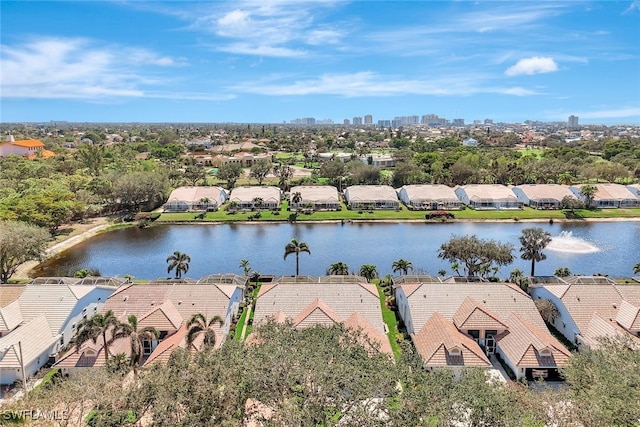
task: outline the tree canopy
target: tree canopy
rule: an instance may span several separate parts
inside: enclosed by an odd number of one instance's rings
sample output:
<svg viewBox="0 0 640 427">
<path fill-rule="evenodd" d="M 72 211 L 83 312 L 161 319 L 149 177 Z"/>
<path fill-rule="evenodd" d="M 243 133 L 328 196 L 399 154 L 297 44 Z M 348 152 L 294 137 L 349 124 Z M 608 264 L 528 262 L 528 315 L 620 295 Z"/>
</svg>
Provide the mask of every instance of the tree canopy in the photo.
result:
<svg viewBox="0 0 640 427">
<path fill-rule="evenodd" d="M 498 242 L 492 239 L 488 240 L 481 239 L 474 235 L 470 236 L 455 236 L 441 245 L 438 255 L 439 258 L 447 260 L 453 263 L 459 262 L 464 265 L 466 274 L 471 276 L 480 275 L 484 276 L 489 274 L 493 265 L 500 266 L 510 265 L 514 259 L 513 252 L 514 248 L 511 244 Z"/>
<path fill-rule="evenodd" d="M 45 229 L 36 226 L 14 221 L 0 221 L 0 283 L 7 283 L 9 279 L 16 271 L 19 265 L 27 261 L 35 259 L 38 260 L 42 259 L 47 244 L 51 236 Z"/>
</svg>

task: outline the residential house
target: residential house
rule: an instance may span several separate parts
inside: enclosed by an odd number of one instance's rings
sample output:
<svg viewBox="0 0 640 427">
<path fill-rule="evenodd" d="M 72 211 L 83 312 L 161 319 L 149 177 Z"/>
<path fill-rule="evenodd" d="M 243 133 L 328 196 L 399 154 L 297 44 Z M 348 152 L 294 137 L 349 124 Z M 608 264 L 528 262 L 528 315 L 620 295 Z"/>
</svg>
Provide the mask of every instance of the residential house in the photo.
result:
<svg viewBox="0 0 640 427">
<path fill-rule="evenodd" d="M 386 334 L 386 327 L 382 317 L 379 295 L 376 286 L 367 282 L 364 278 L 356 276 L 336 276 L 314 277 L 297 276 L 291 278 L 283 277 L 262 285 L 257 298 L 254 319 L 254 324 L 258 325 L 272 319 L 279 322 L 291 321 L 295 328 L 303 328 L 318 325 L 328 326 L 341 323 L 347 328 L 360 329 L 375 345 L 379 351 L 392 354 L 390 344 Z"/>
<path fill-rule="evenodd" d="M 349 209 L 395 209 L 399 207 L 398 195 L 392 187 L 387 185 L 354 185 L 345 189 L 344 193 L 345 199 Z"/>
<path fill-rule="evenodd" d="M 171 352 L 179 347 L 186 348 L 186 323 L 196 314 L 202 314 L 208 323 L 214 316 L 219 316 L 223 321 L 223 325 L 215 324 L 213 329 L 217 337 L 216 345 L 220 345 L 225 339 L 242 300 L 247 279 L 242 276 L 231 275 L 227 276 L 208 276 L 195 283 L 170 283 L 130 284 L 122 286 L 108 299 L 100 313 L 112 311 L 119 321 L 126 323 L 131 315 L 137 316 L 138 328 L 153 327 L 160 333 L 159 340 L 143 341 L 143 355 L 145 360 L 167 360 Z M 74 348 L 55 364 L 67 375 L 79 368 L 103 366 L 105 362 L 103 343 L 101 337 L 96 343 L 88 342 L 80 348 Z M 110 356 L 122 353 L 130 356 L 130 346 L 127 338 L 122 338 L 109 347 Z M 202 337 L 194 343 L 194 351 L 202 346 Z M 156 349 L 159 353 L 153 356 Z M 163 343 L 168 338 L 169 342 Z"/>
<path fill-rule="evenodd" d="M 228 196 L 225 190 L 219 187 L 190 186 L 179 187 L 172 191 L 168 199 L 163 208 L 165 212 L 207 211 L 216 210 L 227 200 Z"/>
<path fill-rule="evenodd" d="M 430 184 L 423 184 L 419 185 L 405 185 L 398 190 L 398 196 L 403 203 L 411 209 L 422 210 L 444 210 L 460 209 L 462 205 L 453 188 L 440 184 L 428 185 Z"/>
<path fill-rule="evenodd" d="M 75 284 L 57 283 L 41 284 L 32 283 L 23 287 L 21 292 L 15 288 L 8 292 L 19 294 L 16 300 L 1 308 L 2 322 L 2 338 L 0 338 L 0 384 L 6 385 L 33 375 L 50 361 L 62 348 L 68 344 L 75 333 L 77 324 L 83 319 L 91 316 L 101 308 L 109 296 L 115 291 L 117 287 L 100 284 L 82 284 L 77 278 Z M 24 357 L 18 357 L 21 350 Z M 5 285 L 0 292 L 5 293 Z"/>
<path fill-rule="evenodd" d="M 366 164 L 369 165 L 381 168 L 387 168 L 395 166 L 395 161 L 394 157 L 388 154 L 377 154 L 373 154 L 365 155 L 360 157 L 361 161 Z"/>
<path fill-rule="evenodd" d="M 503 185 L 497 184 L 470 184 L 456 188 L 455 192 L 461 202 L 473 209 L 480 210 L 493 210 L 522 209 L 523 204 L 516 196 L 511 189 Z"/>
<path fill-rule="evenodd" d="M 16 155 L 28 157 L 35 156 L 40 150 L 44 150 L 45 144 L 38 140 L 15 140 L 13 135 L 9 134 L 4 142 L 0 142 L 0 157 L 5 157 L 9 155 Z"/>
<path fill-rule="evenodd" d="M 626 285 L 617 284 L 608 278 L 600 276 L 575 276 L 565 280 L 557 278 L 555 283 L 535 284 L 530 287 L 530 291 L 534 299 L 545 299 L 551 301 L 558 310 L 558 316 L 552 323 L 555 328 L 569 340 L 580 347 L 590 348 L 596 346 L 598 337 L 611 337 L 619 335 L 624 331 L 629 336 L 640 337 L 640 284 Z"/>
<path fill-rule="evenodd" d="M 511 188 L 513 192 L 517 197 L 520 202 L 527 206 L 537 209 L 560 209 L 562 200 L 566 197 L 577 199 L 569 187 L 557 184 L 522 184 L 524 185 L 515 186 Z"/>
<path fill-rule="evenodd" d="M 432 369 L 448 367 L 459 373 L 462 368 L 472 366 L 490 367 L 488 360 L 494 355 L 499 356 L 518 378 L 542 377 L 552 379 L 559 378 L 559 369 L 564 366 L 571 353 L 550 334 L 531 298 L 516 285 L 503 283 L 448 283 L 445 287 L 438 278 L 414 276 L 402 276 L 393 280 L 398 311 L 427 368 Z"/>
<path fill-rule="evenodd" d="M 250 209 L 265 210 L 276 209 L 280 208 L 282 192 L 278 187 L 272 186 L 243 186 L 232 188 L 228 202 L 236 204 L 239 209 Z"/>
<path fill-rule="evenodd" d="M 295 186 L 290 189 L 289 198 L 289 207 L 296 210 L 305 208 L 309 208 L 315 211 L 330 211 L 341 210 L 340 197 L 337 188 L 326 185 L 318 186 Z M 293 201 L 298 200 L 299 195 L 299 201 Z"/>
<path fill-rule="evenodd" d="M 632 191 L 624 185 L 612 183 L 600 183 L 598 184 L 582 184 L 570 187 L 570 189 L 577 197 L 586 202 L 586 198 L 581 193 L 581 188 L 586 185 L 591 185 L 597 188 L 593 198 L 592 203 L 592 207 L 601 209 L 602 208 L 626 208 L 640 206 L 640 201 Z"/>
</svg>

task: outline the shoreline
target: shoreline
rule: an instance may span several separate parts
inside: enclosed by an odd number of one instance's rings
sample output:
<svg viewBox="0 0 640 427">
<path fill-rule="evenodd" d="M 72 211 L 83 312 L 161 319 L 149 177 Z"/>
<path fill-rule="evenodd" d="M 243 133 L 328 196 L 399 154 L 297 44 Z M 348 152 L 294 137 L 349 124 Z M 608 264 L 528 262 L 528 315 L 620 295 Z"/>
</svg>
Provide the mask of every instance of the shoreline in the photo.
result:
<svg viewBox="0 0 640 427">
<path fill-rule="evenodd" d="M 434 224 L 478 223 L 529 223 L 533 224 L 550 223 L 588 223 L 611 222 L 640 222 L 640 217 L 615 217 L 611 218 L 556 219 L 551 218 L 545 219 L 538 218 L 530 219 L 457 219 L 441 221 L 436 221 L 421 219 L 357 219 L 305 220 L 298 220 L 291 222 L 287 220 L 266 220 L 248 221 L 242 220 L 220 221 L 170 221 L 154 222 L 151 226 L 164 225 L 223 225 L 228 224 L 251 225 L 280 224 L 381 224 L 408 223 L 429 225 Z M 45 251 L 45 258 L 54 256 L 94 237 L 103 232 L 108 232 L 116 225 L 111 223 L 107 217 L 99 217 L 91 220 L 96 224 L 75 234 L 71 233 L 68 237 L 58 242 L 52 243 Z M 20 265 L 11 279 L 16 280 L 29 280 L 31 271 L 42 262 L 31 260 Z M 130 224 L 135 227 L 135 222 Z"/>
</svg>

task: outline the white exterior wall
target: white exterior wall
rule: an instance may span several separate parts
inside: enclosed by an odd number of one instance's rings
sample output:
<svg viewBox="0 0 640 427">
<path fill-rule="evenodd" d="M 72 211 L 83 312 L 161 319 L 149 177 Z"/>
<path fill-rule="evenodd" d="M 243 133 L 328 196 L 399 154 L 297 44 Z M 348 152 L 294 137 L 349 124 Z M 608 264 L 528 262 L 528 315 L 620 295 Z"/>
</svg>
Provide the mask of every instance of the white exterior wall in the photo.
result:
<svg viewBox="0 0 640 427">
<path fill-rule="evenodd" d="M 49 348 L 41 353 L 38 357 L 31 361 L 26 361 L 25 369 L 27 378 L 29 378 L 36 374 L 40 368 L 44 366 L 48 361 L 51 352 Z M 21 367 L 16 367 L 14 368 L 0 368 L 0 385 L 8 385 L 18 381 L 22 381 L 23 377 Z"/>
<path fill-rule="evenodd" d="M 237 313 L 239 309 L 239 306 L 243 299 L 244 295 L 244 291 L 242 288 L 238 287 L 231 296 L 224 319 L 224 323 L 222 326 L 222 334 L 226 337 L 229 332 L 229 329 L 233 318 Z"/>
<path fill-rule="evenodd" d="M 560 314 L 553 324 L 553 325 L 566 339 L 573 343 L 576 343 L 576 337 L 580 332 L 578 328 L 561 300 L 555 296 L 553 294 L 543 287 L 529 287 L 533 301 L 540 298 L 550 300 L 557 308 Z"/>
<path fill-rule="evenodd" d="M 414 329 L 414 325 L 412 321 L 408 300 L 402 288 L 398 287 L 394 291 L 396 299 L 396 304 L 398 308 L 398 311 L 405 325 L 407 332 L 410 335 L 418 332 Z"/>
<path fill-rule="evenodd" d="M 530 205 L 530 200 L 526 195 L 522 189 L 517 187 L 512 187 L 511 189 L 512 191 L 516 196 L 520 202 L 526 205 Z"/>
<path fill-rule="evenodd" d="M 501 358 L 504 362 L 512 371 L 515 374 L 517 379 L 524 378 L 526 375 L 526 370 L 523 368 L 519 368 L 510 360 L 509 360 L 499 347 L 499 343 L 498 345 L 497 343 L 495 352 L 500 355 Z"/>
<path fill-rule="evenodd" d="M 460 201 L 466 205 L 470 205 L 470 200 L 466 192 L 463 188 L 457 188 L 456 190 L 455 188 L 455 193 Z"/>
<path fill-rule="evenodd" d="M 16 155 L 25 156 L 37 152 L 37 148 L 32 148 L 24 147 L 11 144 L 0 144 L 0 157 L 2 157 L 14 154 Z"/>
<path fill-rule="evenodd" d="M 116 289 L 100 288 L 96 288 L 80 299 L 59 331 L 61 338 L 53 348 L 51 353 L 56 353 L 72 339 L 76 332 L 75 326 L 85 317 L 90 318 L 95 314 L 99 313 L 106 300 Z"/>
</svg>

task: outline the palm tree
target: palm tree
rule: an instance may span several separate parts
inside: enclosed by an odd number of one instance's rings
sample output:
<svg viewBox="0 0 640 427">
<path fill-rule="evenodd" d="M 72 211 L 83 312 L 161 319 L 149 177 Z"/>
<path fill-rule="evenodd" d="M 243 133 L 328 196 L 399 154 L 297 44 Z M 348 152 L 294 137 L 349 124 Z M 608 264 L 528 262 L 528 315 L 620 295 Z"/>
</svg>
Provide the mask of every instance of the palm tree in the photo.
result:
<svg viewBox="0 0 640 427">
<path fill-rule="evenodd" d="M 175 278 L 180 279 L 183 273 L 187 273 L 189 269 L 189 262 L 191 262 L 191 259 L 189 255 L 185 253 L 181 253 L 180 251 L 174 251 L 174 253 L 168 257 L 167 256 L 166 262 L 169 263 L 167 270 L 169 274 L 175 267 Z"/>
<path fill-rule="evenodd" d="M 144 351 L 143 350 L 143 341 L 151 341 L 159 339 L 160 333 L 157 329 L 151 326 L 146 327 L 139 330 L 137 317 L 131 314 L 128 318 L 128 323 L 121 323 L 116 329 L 114 336 L 117 338 L 126 337 L 130 338 L 131 353 L 130 358 L 130 364 L 135 368 L 141 363 Z"/>
<path fill-rule="evenodd" d="M 220 316 L 213 316 L 207 323 L 205 316 L 201 312 L 193 315 L 187 324 L 188 333 L 187 334 L 187 344 L 191 346 L 199 334 L 204 333 L 204 339 L 203 343 L 205 347 L 214 347 L 216 343 L 216 336 L 213 328 L 216 324 L 223 325 L 224 321 Z"/>
<path fill-rule="evenodd" d="M 451 265 L 451 269 L 459 276 L 461 275 L 460 272 L 460 264 L 457 262 L 453 262 Z"/>
<path fill-rule="evenodd" d="M 369 264 L 365 264 L 360 267 L 359 274 L 363 277 L 369 282 L 378 276 L 377 268 L 375 265 Z"/>
<path fill-rule="evenodd" d="M 551 241 L 551 234 L 539 227 L 534 227 L 532 228 L 526 228 L 522 230 L 522 234 L 519 238 L 521 245 L 520 251 L 522 251 L 521 258 L 525 260 L 531 260 L 531 276 L 534 276 L 535 266 L 535 262 L 545 260 L 546 256 L 542 251 Z"/>
<path fill-rule="evenodd" d="M 291 197 L 291 204 L 297 206 L 302 200 L 302 196 L 300 192 L 294 192 L 292 196 Z"/>
<path fill-rule="evenodd" d="M 299 275 L 299 253 L 304 252 L 311 254 L 310 249 L 305 242 L 299 242 L 296 238 L 292 238 L 290 242 L 285 246 L 284 259 L 286 260 L 287 256 L 291 254 L 295 253 L 296 257 L 296 275 Z"/>
<path fill-rule="evenodd" d="M 411 262 L 404 259 L 400 259 L 393 262 L 392 267 L 394 273 L 401 271 L 403 275 L 407 275 L 409 270 L 413 271 L 413 266 Z"/>
<path fill-rule="evenodd" d="M 442 277 L 445 277 L 446 275 L 446 271 L 445 269 L 442 269 L 438 270 L 438 275 Z"/>
<path fill-rule="evenodd" d="M 349 268 L 347 264 L 343 262 L 335 262 L 337 263 L 332 263 L 327 270 L 327 274 L 332 275 L 348 275 L 349 273 Z"/>
<path fill-rule="evenodd" d="M 105 314 L 96 314 L 90 318 L 82 320 L 77 327 L 77 334 L 75 342 L 77 351 L 85 342 L 92 340 L 95 344 L 98 338 L 102 336 L 105 358 L 105 362 L 107 362 L 109 357 L 109 346 L 116 338 L 115 333 L 117 328 L 121 324 L 115 316 L 112 310 L 108 310 Z M 110 328 L 111 330 L 111 337 L 107 339 L 107 333 Z"/>
<path fill-rule="evenodd" d="M 634 265 L 633 270 L 634 274 L 640 274 L 640 262 Z"/>
<path fill-rule="evenodd" d="M 590 185 L 583 185 L 580 189 L 580 195 L 584 196 L 586 206 L 588 209 L 592 207 L 592 203 L 594 199 L 594 197 L 598 190 L 597 187 Z"/>
<path fill-rule="evenodd" d="M 241 259 L 240 262 L 239 267 L 243 269 L 245 277 L 246 276 L 250 276 L 251 271 L 251 267 L 249 261 L 246 259 Z"/>
</svg>

